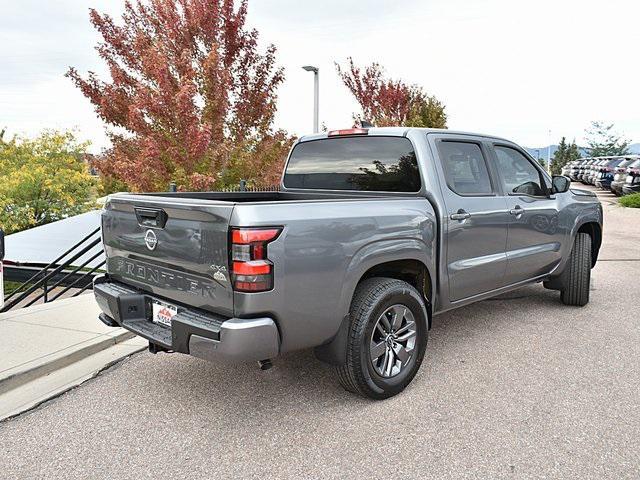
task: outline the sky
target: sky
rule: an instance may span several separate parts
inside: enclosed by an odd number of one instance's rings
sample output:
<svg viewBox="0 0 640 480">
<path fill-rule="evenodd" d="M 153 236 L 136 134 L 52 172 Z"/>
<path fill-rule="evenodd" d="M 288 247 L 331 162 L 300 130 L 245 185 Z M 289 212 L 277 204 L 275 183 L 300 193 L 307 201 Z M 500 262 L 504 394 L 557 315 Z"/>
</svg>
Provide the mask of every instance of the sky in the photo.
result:
<svg viewBox="0 0 640 480">
<path fill-rule="evenodd" d="M 282 0 L 249 0 L 249 25 L 259 30 L 261 45 L 276 44 L 278 64 L 285 68 L 286 79 L 279 91 L 276 126 L 299 136 L 313 131 L 313 75 L 301 69 L 304 64 L 320 68 L 320 121 L 330 129 L 352 126 L 352 114 L 359 108 L 337 76 L 334 61 L 344 64 L 350 55 L 359 66 L 378 61 L 390 76 L 417 84 L 446 104 L 449 128 L 503 136 L 527 147 L 541 147 L 558 142 L 562 135 L 584 145 L 584 131 L 593 119 L 615 124 L 616 130 L 634 142 L 640 141 L 640 63 L 637 54 L 640 43 L 640 3 L 636 0 L 402 0 L 324 0 L 320 1 Z M 0 0 L 0 128 L 5 127 L 9 134 L 35 135 L 44 128 L 77 129 L 80 139 L 92 141 L 92 151 L 97 152 L 108 145 L 103 126 L 90 104 L 63 74 L 72 65 L 82 73 L 91 70 L 105 77 L 105 69 L 94 49 L 99 37 L 87 19 L 89 6 L 119 17 L 124 0 L 20 0 Z"/>
</svg>

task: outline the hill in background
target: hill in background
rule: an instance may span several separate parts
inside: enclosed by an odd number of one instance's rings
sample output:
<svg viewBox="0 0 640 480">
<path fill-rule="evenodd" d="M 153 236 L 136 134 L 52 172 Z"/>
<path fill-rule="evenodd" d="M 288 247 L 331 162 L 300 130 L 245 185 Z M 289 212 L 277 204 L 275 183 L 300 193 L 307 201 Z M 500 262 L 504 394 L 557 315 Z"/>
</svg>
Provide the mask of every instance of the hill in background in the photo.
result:
<svg viewBox="0 0 640 480">
<path fill-rule="evenodd" d="M 550 147 L 544 146 L 546 147 L 532 148 L 525 147 L 525 151 L 526 150 L 536 159 L 539 153 L 539 157 L 546 160 L 548 155 L 548 148 Z M 629 146 L 629 150 L 631 154 L 640 154 L 640 143 L 636 143 Z M 552 159 L 559 145 L 551 145 L 551 157 Z M 580 147 L 580 152 L 583 157 L 587 157 L 588 155 L 587 151 L 584 147 Z"/>
</svg>

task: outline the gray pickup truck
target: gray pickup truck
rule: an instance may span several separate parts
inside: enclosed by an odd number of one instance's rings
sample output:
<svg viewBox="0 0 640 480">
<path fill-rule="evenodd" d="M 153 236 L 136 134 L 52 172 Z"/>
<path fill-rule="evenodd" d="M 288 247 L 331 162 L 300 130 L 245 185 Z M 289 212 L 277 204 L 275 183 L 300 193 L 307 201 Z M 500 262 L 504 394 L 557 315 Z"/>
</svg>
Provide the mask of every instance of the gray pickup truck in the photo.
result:
<svg viewBox="0 0 640 480">
<path fill-rule="evenodd" d="M 572 189 L 566 177 L 551 177 L 521 148 L 510 141 L 486 135 L 415 128 L 358 128 L 302 137 L 291 150 L 278 192 L 117 194 L 109 197 L 102 215 L 102 232 L 107 261 L 107 274 L 96 279 L 94 289 L 104 324 L 123 327 L 149 340 L 150 352 L 181 352 L 212 361 L 258 361 L 266 369 L 278 354 L 313 347 L 318 358 L 336 366 L 338 380 L 347 390 L 379 400 L 400 393 L 416 374 L 425 354 L 432 316 L 536 282 L 559 291 L 562 303 L 581 307 L 589 301 L 590 269 L 595 265 L 602 239 L 602 207 L 593 193 Z"/>
</svg>

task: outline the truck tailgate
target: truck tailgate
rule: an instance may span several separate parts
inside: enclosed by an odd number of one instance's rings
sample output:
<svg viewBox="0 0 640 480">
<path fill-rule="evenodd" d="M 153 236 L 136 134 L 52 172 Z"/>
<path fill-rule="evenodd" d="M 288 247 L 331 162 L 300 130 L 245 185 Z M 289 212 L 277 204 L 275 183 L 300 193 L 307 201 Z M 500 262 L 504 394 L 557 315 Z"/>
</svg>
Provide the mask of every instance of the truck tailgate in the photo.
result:
<svg viewBox="0 0 640 480">
<path fill-rule="evenodd" d="M 233 316 L 233 293 L 229 278 L 228 231 L 234 204 L 230 202 L 167 198 L 141 195 L 117 195 L 110 198 L 102 215 L 102 232 L 107 260 L 107 272 L 112 278 L 173 301 L 224 315 Z"/>
</svg>

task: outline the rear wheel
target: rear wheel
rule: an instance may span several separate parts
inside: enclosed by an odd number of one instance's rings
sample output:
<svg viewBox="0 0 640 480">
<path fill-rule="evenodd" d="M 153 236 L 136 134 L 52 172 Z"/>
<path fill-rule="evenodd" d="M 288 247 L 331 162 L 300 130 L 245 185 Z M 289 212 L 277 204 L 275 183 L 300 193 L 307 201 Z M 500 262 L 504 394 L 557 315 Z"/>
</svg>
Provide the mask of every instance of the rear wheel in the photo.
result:
<svg viewBox="0 0 640 480">
<path fill-rule="evenodd" d="M 561 291 L 561 300 L 565 305 L 580 306 L 586 305 L 589 301 L 591 266 L 591 236 L 585 233 L 578 233 L 576 236 L 570 258 L 566 268 L 566 278 L 564 287 Z"/>
<path fill-rule="evenodd" d="M 423 299 L 416 289 L 404 281 L 387 278 L 369 278 L 358 284 L 350 309 L 350 324 L 345 362 L 336 368 L 339 381 L 346 390 L 374 399 L 384 399 L 400 393 L 412 380 L 421 365 L 426 350 L 428 330 L 426 307 Z"/>
</svg>

